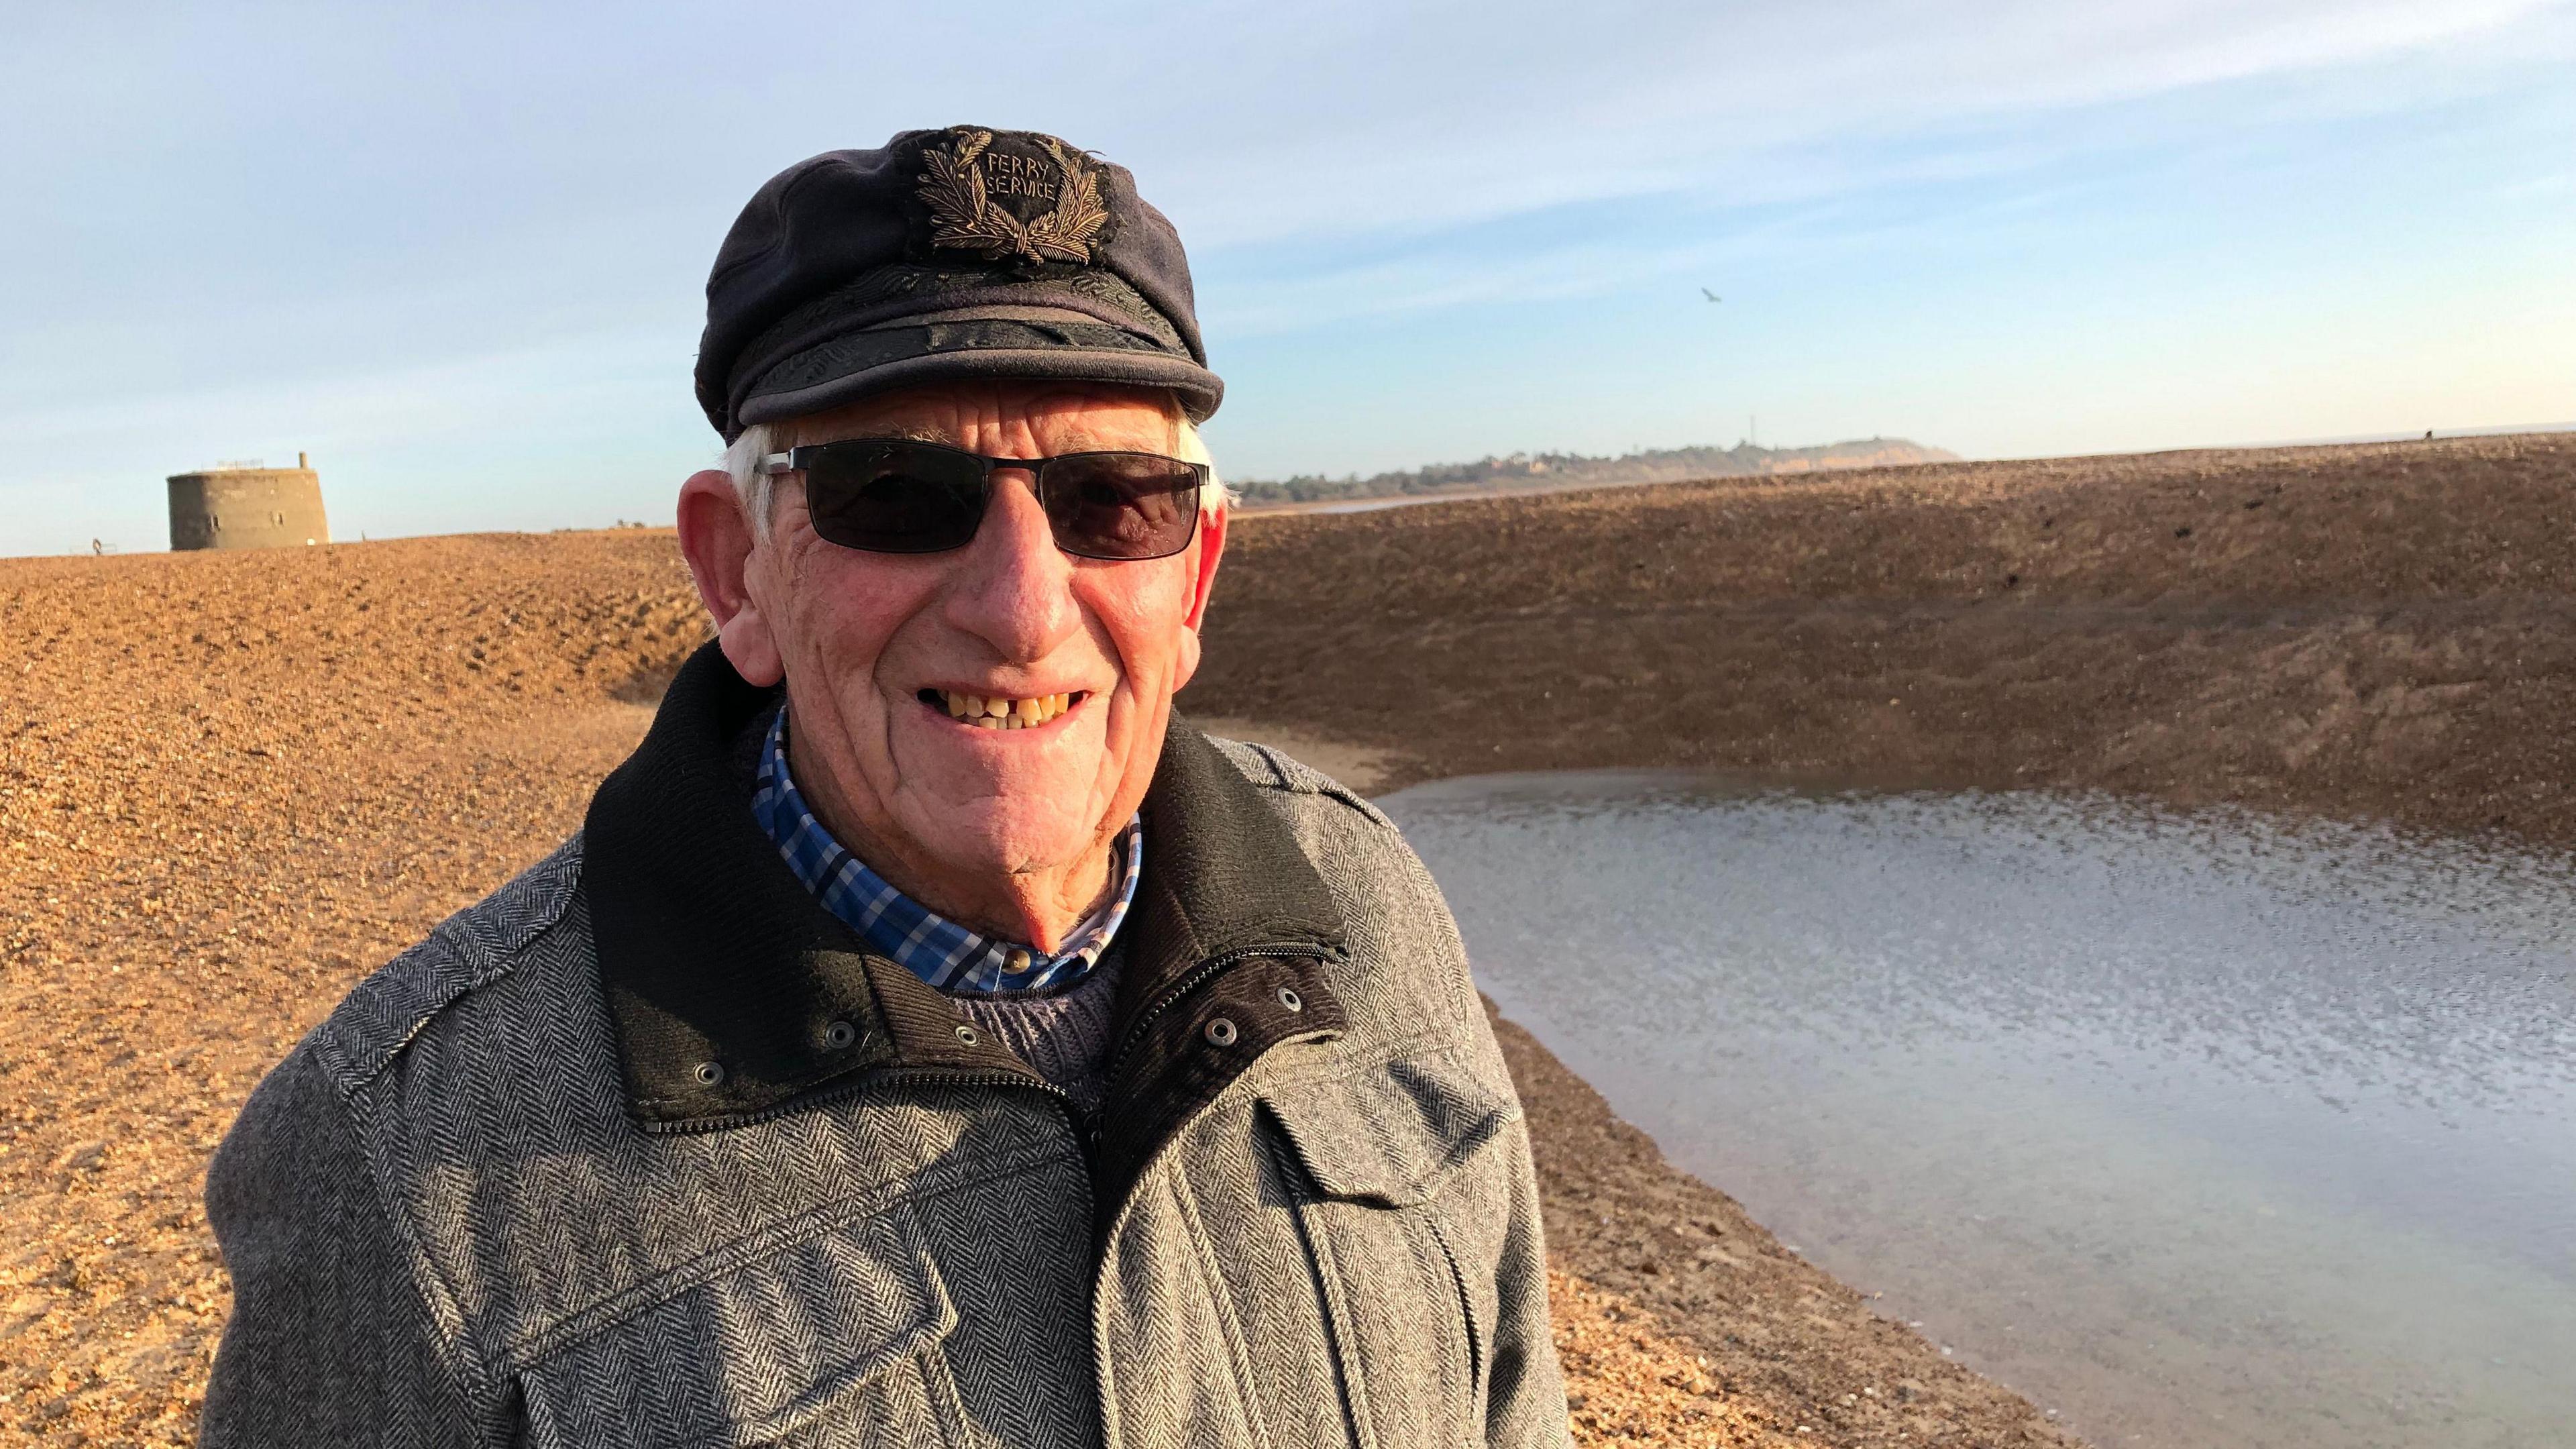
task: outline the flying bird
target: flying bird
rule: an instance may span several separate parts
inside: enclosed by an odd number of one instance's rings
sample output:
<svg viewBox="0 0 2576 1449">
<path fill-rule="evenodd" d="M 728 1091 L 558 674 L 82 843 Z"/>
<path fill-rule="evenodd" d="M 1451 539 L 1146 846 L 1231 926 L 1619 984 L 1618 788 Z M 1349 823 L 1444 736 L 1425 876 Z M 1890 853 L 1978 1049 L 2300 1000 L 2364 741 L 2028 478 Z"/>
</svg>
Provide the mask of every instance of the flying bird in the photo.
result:
<svg viewBox="0 0 2576 1449">
<path fill-rule="evenodd" d="M 1717 303 L 1722 301 L 1721 297 L 1704 287 L 1702 289 L 1704 297 L 1711 303 Z"/>
</svg>

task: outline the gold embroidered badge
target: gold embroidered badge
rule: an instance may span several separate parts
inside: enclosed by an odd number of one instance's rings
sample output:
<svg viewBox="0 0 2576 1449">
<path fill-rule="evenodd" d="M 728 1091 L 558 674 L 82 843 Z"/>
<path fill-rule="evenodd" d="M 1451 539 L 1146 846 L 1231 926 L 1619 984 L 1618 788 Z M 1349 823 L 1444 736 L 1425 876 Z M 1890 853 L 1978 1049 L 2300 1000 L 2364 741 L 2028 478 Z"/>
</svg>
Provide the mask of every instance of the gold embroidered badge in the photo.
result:
<svg viewBox="0 0 2576 1449">
<path fill-rule="evenodd" d="M 927 170 L 918 177 L 919 195 L 930 214 L 932 243 L 998 260 L 1015 256 L 1030 262 L 1091 263 L 1108 213 L 1098 198 L 1099 168 L 1051 137 L 1031 138 L 1053 160 L 1056 173 L 1051 179 L 1035 173 L 1044 165 L 1034 157 L 987 155 L 994 136 L 988 131 L 959 132 L 951 147 L 930 147 L 923 153 Z M 1052 200 L 1051 209 L 1026 221 L 995 199 L 997 186 L 1005 194 Z"/>
</svg>

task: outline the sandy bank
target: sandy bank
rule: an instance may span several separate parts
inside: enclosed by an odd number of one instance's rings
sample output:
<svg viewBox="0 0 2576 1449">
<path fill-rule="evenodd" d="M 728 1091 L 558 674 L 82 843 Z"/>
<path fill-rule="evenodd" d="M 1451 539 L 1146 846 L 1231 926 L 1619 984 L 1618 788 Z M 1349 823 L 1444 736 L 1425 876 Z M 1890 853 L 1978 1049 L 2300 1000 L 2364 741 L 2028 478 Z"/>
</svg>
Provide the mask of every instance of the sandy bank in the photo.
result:
<svg viewBox="0 0 2576 1449">
<path fill-rule="evenodd" d="M 1383 758 L 1386 784 L 1490 770 L 1611 766 L 1704 767 L 1787 781 L 2100 787 L 2164 798 L 2375 817 L 2445 833 L 2494 829 L 2553 845 L 2576 837 L 2576 436 L 2549 434 L 2415 443 L 1964 464 L 1449 503 L 1358 515 L 1245 518 L 1210 621 L 1207 665 L 1182 702 L 1202 714 L 1253 720 Z"/>
<path fill-rule="evenodd" d="M 649 713 L 615 693 L 693 645 L 701 627 L 669 537 L 625 534 L 420 540 L 276 552 L 0 561 L 0 1015 L 0 1442 L 184 1443 L 230 1295 L 199 1208 L 206 1159 L 255 1081 L 360 975 L 537 856 L 576 823 L 598 776 L 630 749 Z"/>
</svg>

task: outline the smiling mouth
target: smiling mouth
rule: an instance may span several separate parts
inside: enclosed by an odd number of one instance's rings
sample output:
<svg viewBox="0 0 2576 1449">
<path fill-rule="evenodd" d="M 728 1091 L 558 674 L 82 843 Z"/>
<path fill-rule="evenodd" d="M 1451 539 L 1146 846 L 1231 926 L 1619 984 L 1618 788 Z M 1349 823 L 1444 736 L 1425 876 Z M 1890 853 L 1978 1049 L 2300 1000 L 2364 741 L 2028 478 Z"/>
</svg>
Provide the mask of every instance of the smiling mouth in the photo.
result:
<svg viewBox="0 0 2576 1449">
<path fill-rule="evenodd" d="M 1088 690 L 1023 698 L 988 696 L 924 687 L 916 697 L 927 706 L 941 710 L 964 725 L 992 729 L 1038 728 L 1088 698 Z"/>
</svg>

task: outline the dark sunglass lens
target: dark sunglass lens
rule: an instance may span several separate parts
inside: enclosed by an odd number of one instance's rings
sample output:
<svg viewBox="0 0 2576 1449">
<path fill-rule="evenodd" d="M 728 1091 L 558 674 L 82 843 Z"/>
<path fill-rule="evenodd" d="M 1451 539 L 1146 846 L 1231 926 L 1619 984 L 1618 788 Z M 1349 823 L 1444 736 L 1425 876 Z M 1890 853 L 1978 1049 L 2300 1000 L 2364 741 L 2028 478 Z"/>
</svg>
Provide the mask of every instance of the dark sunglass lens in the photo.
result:
<svg viewBox="0 0 2576 1449">
<path fill-rule="evenodd" d="M 972 539 L 983 511 L 984 487 L 981 465 L 969 455 L 929 445 L 856 442 L 800 449 L 812 522 L 818 537 L 840 546 L 878 552 L 936 552 L 961 547 Z"/>
<path fill-rule="evenodd" d="M 1194 532 L 1202 480 L 1199 470 L 1186 462 L 1150 454 L 1105 452 L 1069 455 L 1050 461 L 1042 484 L 1046 507 L 1056 544 L 1067 552 L 1091 558 L 1125 560 L 1165 557 L 1186 548 Z"/>
</svg>

